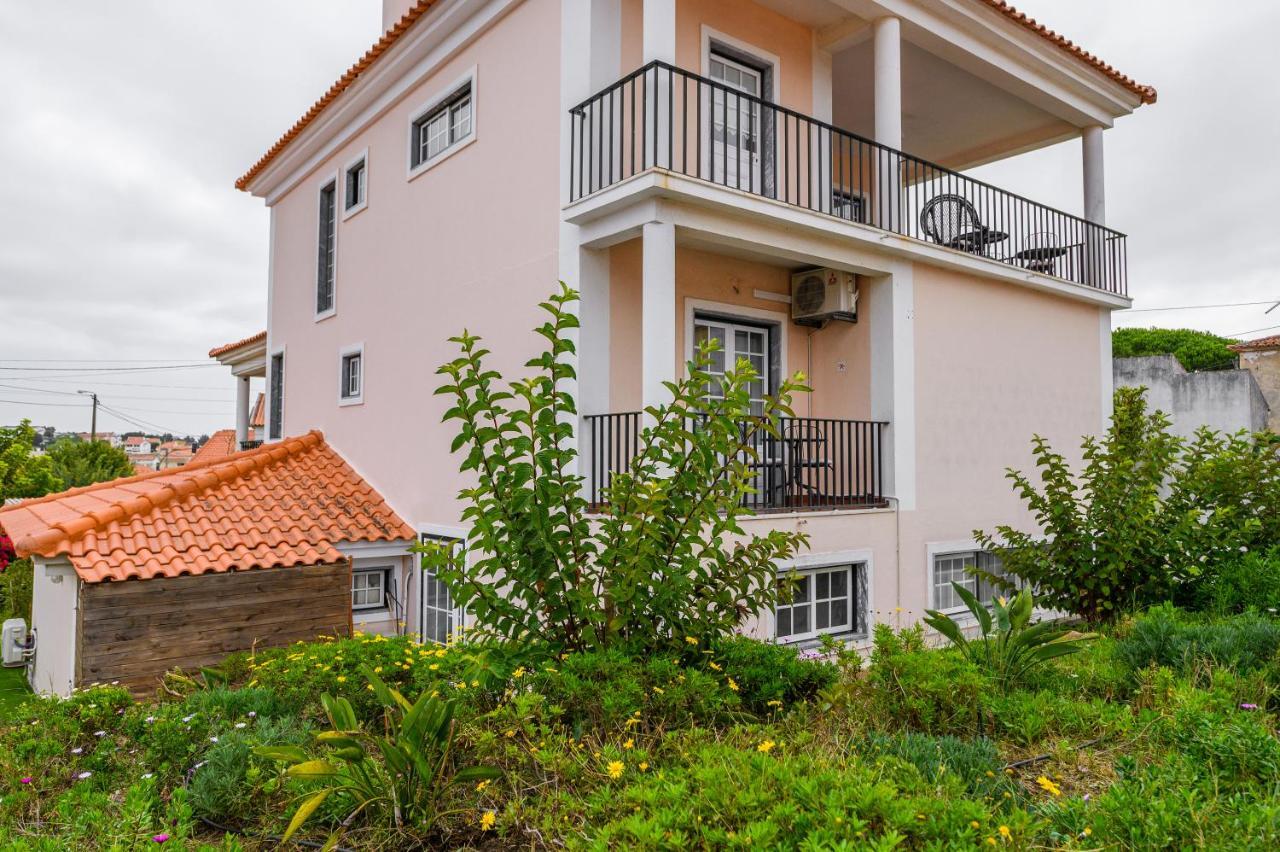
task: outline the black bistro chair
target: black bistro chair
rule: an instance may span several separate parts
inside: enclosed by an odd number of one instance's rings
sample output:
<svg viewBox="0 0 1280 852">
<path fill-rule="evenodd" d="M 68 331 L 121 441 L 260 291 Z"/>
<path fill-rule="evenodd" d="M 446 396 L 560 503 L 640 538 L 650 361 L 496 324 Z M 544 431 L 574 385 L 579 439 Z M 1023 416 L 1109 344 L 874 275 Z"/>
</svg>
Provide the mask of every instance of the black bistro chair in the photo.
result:
<svg viewBox="0 0 1280 852">
<path fill-rule="evenodd" d="M 1008 239 L 1008 234 L 989 228 L 983 224 L 974 205 L 966 198 L 953 194 L 942 194 L 932 198 L 924 205 L 920 215 L 920 224 L 926 236 L 933 241 L 947 247 L 975 254 L 987 255 L 986 247 Z"/>
</svg>

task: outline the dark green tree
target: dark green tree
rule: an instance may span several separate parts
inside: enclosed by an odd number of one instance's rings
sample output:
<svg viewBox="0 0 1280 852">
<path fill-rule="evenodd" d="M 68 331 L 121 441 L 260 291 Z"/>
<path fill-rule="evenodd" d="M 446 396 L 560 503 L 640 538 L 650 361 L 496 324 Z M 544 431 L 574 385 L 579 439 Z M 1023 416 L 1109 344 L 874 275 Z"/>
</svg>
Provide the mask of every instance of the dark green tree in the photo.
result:
<svg viewBox="0 0 1280 852">
<path fill-rule="evenodd" d="M 0 501 L 13 498 L 29 498 L 42 496 L 62 489 L 62 482 L 53 471 L 51 459 L 45 455 L 37 455 L 35 451 L 36 433 L 29 420 L 23 419 L 17 427 L 0 427 Z"/>
<path fill-rule="evenodd" d="M 135 474 L 134 467 L 127 454 L 122 450 L 102 441 L 87 442 L 64 438 L 55 442 L 46 452 L 51 460 L 54 474 L 61 480 L 65 488 L 79 487 Z"/>
</svg>

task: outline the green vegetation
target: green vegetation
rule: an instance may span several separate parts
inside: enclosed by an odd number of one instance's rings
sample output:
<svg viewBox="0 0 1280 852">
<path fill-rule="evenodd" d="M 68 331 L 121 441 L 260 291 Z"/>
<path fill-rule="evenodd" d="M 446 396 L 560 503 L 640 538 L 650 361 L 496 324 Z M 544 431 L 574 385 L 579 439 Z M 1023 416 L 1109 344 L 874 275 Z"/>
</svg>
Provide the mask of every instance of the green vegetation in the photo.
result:
<svg viewBox="0 0 1280 852">
<path fill-rule="evenodd" d="M 1171 354 L 1175 356 L 1184 368 L 1189 371 L 1232 369 L 1237 365 L 1237 355 L 1226 347 L 1240 341 L 1221 337 L 1205 332 L 1187 329 L 1139 328 L 1116 329 L 1112 334 L 1113 356 L 1117 358 Z"/>
<path fill-rule="evenodd" d="M 1034 587 L 1045 606 L 1079 615 L 1091 622 L 1106 620 L 1173 598 L 1187 596 L 1241 554 L 1280 542 L 1280 461 L 1274 436 L 1268 433 L 1224 435 L 1203 428 L 1189 442 L 1172 434 L 1165 414 L 1148 412 L 1141 388 L 1121 388 L 1116 391 L 1113 419 L 1105 437 L 1086 436 L 1081 443 L 1083 462 L 1078 472 L 1042 436 L 1033 437 L 1036 473 L 1009 470 L 1007 475 L 1035 518 L 1034 532 L 1001 525 L 994 532 L 976 531 L 974 536 L 1001 559 L 1005 572 Z M 1011 577 L 982 572 L 985 579 L 1003 588 L 1013 588 Z"/>
<path fill-rule="evenodd" d="M 448 381 L 437 390 L 454 403 L 444 417 L 459 424 L 453 450 L 462 450 L 461 470 L 477 483 L 461 492 L 470 559 L 441 546 L 424 547 L 425 559 L 487 634 L 512 643 L 538 638 L 548 650 L 649 649 L 729 635 L 744 620 L 772 608 L 776 599 L 775 567 L 808 543 L 805 534 L 780 530 L 746 536 L 738 520 L 749 513 L 742 498 L 751 491 L 764 432 L 778 439 L 776 417 L 790 415 L 791 394 L 805 390 L 801 374 L 782 382 L 777 394 L 764 402 L 763 416 L 752 416 L 751 385 L 759 378 L 745 359 L 712 376 L 712 344 L 702 347 L 681 380 L 669 385 L 672 401 L 645 412 L 651 423 L 640 431 L 637 454 L 625 470 L 614 474 L 598 519 L 590 520 L 581 477 L 573 473 L 575 401 L 561 386 L 575 374 L 567 358 L 574 350 L 576 292 L 563 288 L 541 305 L 549 320 L 535 331 L 547 341 L 547 350 L 527 363 L 533 375 L 503 387 L 500 375 L 486 366 L 487 349 L 469 333 L 454 338 L 461 356 L 439 369 Z"/>
<path fill-rule="evenodd" d="M 6 499 L 39 497 L 50 492 L 60 490 L 61 482 L 53 472 L 51 460 L 47 456 L 34 453 L 37 434 L 29 420 L 23 420 L 17 427 L 0 427 L 0 505 Z"/>
<path fill-rule="evenodd" d="M 63 438 L 52 444 L 46 452 L 52 463 L 52 471 L 62 484 L 62 488 L 72 488 L 132 475 L 136 472 L 132 462 L 124 451 L 103 441 L 90 442 Z"/>
</svg>

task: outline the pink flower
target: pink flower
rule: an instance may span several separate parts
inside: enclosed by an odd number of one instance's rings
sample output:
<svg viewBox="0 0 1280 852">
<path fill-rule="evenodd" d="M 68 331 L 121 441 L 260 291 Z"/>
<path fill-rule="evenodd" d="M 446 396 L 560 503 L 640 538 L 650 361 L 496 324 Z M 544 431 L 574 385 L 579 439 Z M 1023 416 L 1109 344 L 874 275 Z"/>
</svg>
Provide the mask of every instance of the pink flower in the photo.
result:
<svg viewBox="0 0 1280 852">
<path fill-rule="evenodd" d="M 166 833 L 160 833 L 155 835 L 154 835 L 152 839 L 154 843 L 161 844 L 167 842 L 171 837 Z"/>
<path fill-rule="evenodd" d="M 26 785 L 33 783 L 33 779 L 30 777 L 24 777 L 20 779 L 20 783 Z"/>
<path fill-rule="evenodd" d="M 1257 710 L 1259 705 L 1252 703 L 1241 703 L 1239 706 L 1240 709 L 1250 711 Z"/>
</svg>

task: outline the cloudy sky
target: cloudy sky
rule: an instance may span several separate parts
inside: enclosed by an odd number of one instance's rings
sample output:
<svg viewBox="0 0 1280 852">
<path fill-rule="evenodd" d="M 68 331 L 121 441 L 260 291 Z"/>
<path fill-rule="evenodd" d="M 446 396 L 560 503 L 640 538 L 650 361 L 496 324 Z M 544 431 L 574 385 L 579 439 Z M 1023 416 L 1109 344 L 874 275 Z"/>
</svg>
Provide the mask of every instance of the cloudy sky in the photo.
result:
<svg viewBox="0 0 1280 852">
<path fill-rule="evenodd" d="M 7 164 L 0 218 L 0 425 L 25 417 L 60 428 L 88 429 L 88 406 L 72 394 L 95 389 L 107 405 L 138 423 L 196 434 L 230 426 L 234 385 L 224 368 L 206 366 L 209 347 L 260 330 L 265 324 L 267 216 L 259 201 L 232 189 L 233 180 L 379 35 L 379 0 L 223 0 L 207 2 L 0 0 L 0 162 Z M 1019 0 L 1017 5 L 1159 92 L 1159 103 L 1119 122 L 1106 138 L 1108 221 L 1129 234 L 1130 288 L 1140 309 L 1280 300 L 1280 161 L 1280 92 L 1275 85 L 1274 33 L 1280 30 L 1280 2 L 1243 0 L 1210 15 L 1204 4 L 1169 0 Z M 1069 143 L 982 169 L 981 177 L 1045 203 L 1080 212 L 1079 145 Z M 1280 331 L 1280 310 L 1264 316 L 1265 306 L 1116 314 L 1116 325 L 1189 326 L 1247 338 Z M 124 418 L 102 412 L 99 429 L 129 429 Z"/>
</svg>

